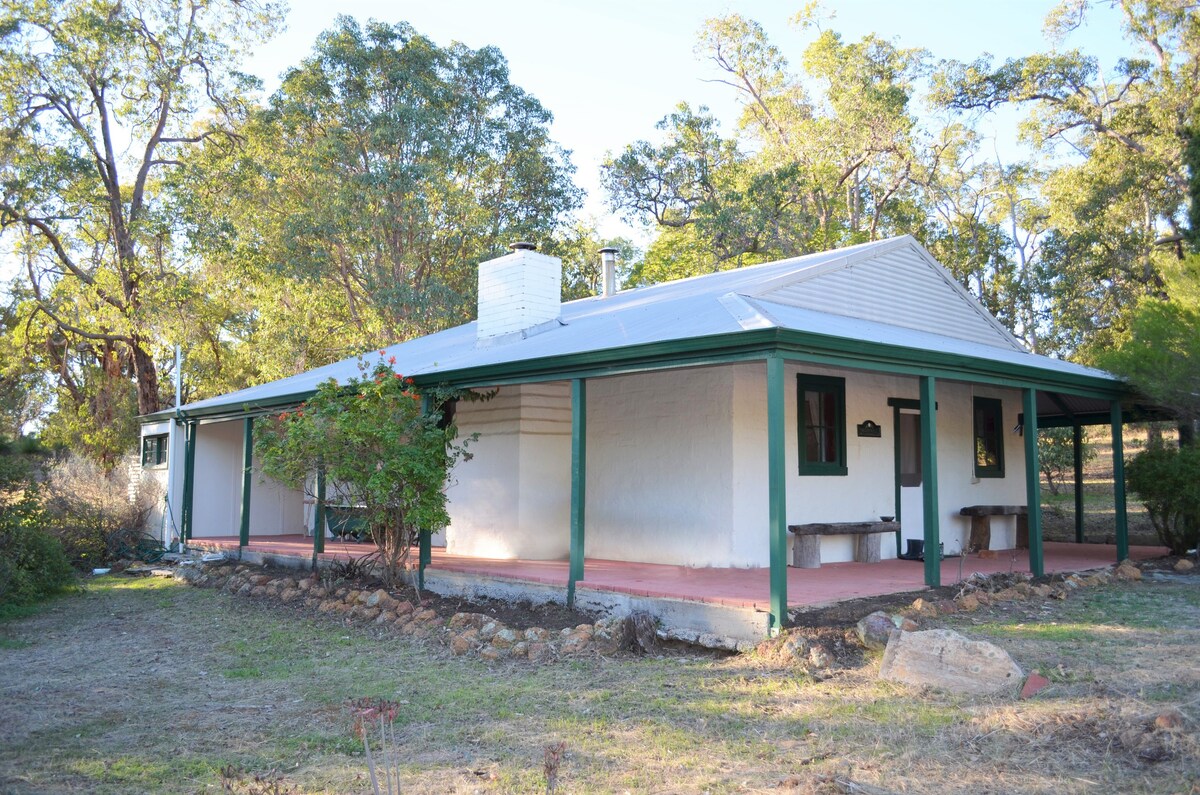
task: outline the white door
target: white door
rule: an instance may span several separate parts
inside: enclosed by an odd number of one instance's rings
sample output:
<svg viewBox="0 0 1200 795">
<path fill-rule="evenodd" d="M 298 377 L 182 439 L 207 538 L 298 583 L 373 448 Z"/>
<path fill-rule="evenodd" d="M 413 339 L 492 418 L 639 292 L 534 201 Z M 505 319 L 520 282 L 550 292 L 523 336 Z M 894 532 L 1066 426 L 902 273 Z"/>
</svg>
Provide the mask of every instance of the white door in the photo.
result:
<svg viewBox="0 0 1200 795">
<path fill-rule="evenodd" d="M 907 554 L 909 539 L 924 540 L 920 422 L 920 411 L 901 407 L 896 414 L 897 473 L 900 499 L 899 514 L 901 525 L 901 554 Z"/>
</svg>

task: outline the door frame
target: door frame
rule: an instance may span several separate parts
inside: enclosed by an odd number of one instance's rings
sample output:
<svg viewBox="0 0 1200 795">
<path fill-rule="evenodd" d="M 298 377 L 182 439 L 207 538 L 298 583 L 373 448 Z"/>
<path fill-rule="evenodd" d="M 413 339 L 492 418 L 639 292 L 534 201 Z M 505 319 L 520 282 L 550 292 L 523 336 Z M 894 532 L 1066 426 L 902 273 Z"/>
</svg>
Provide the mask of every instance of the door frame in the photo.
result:
<svg viewBox="0 0 1200 795">
<path fill-rule="evenodd" d="M 895 520 L 898 524 L 902 522 L 901 475 L 901 463 L 900 418 L 902 410 L 917 411 L 919 416 L 921 405 L 920 400 L 907 398 L 889 397 L 886 404 L 892 408 L 893 430 L 894 465 L 893 477 L 894 485 L 894 504 Z M 896 558 L 900 559 L 902 546 L 902 529 L 896 529 L 895 534 Z M 937 405 L 935 401 L 934 407 L 936 413 Z"/>
</svg>

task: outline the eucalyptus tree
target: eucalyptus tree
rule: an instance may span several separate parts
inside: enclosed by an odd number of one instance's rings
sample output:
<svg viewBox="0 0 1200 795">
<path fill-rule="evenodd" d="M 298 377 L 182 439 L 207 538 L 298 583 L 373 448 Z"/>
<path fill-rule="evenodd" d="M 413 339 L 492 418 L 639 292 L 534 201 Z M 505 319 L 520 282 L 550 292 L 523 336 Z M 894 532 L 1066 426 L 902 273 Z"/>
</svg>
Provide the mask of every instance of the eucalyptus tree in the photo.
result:
<svg viewBox="0 0 1200 795">
<path fill-rule="evenodd" d="M 159 358 L 171 333 L 160 326 L 159 309 L 175 300 L 185 277 L 174 256 L 171 218 L 163 214 L 162 180 L 190 147 L 232 143 L 232 126 L 245 110 L 245 96 L 254 83 L 236 70 L 246 46 L 265 37 L 280 18 L 277 7 L 261 0 L 152 0 L 134 3 L 111 0 L 7 0 L 0 9 L 0 231 L 25 276 L 19 322 L 28 343 L 24 349 L 58 385 L 59 412 L 75 412 L 101 426 L 127 390 L 133 403 L 118 410 L 149 413 L 161 407 Z"/>
<path fill-rule="evenodd" d="M 715 121 L 702 109 L 696 113 L 684 104 L 660 123 L 665 139 L 659 146 L 640 140 L 607 161 L 602 177 L 614 209 L 659 227 L 660 235 L 647 253 L 643 276 L 651 279 L 724 268 L 874 239 L 921 226 L 919 179 L 924 153 L 909 102 L 926 60 L 924 51 L 902 49 L 872 35 L 851 43 L 832 31 L 821 32 L 802 54 L 802 74 L 794 74 L 783 52 L 771 44 L 760 25 L 737 14 L 707 21 L 701 32 L 696 52 L 716 69 L 717 79 L 734 89 L 744 110 L 737 129 L 731 137 L 721 137 Z"/>
<path fill-rule="evenodd" d="M 945 63 L 938 77 L 935 98 L 947 106 L 968 111 L 985 111 L 1007 104 L 1030 109 L 1022 127 L 1025 138 L 1046 153 L 1070 155 L 1055 162 L 1042 187 L 1050 234 L 1042 247 L 1048 290 L 1055 308 L 1057 332 L 1067 347 L 1103 348 L 1113 343 L 1125 324 L 1126 312 L 1143 295 L 1164 295 L 1167 287 L 1161 272 L 1166 261 L 1180 259 L 1196 233 L 1189 218 L 1189 196 L 1196 196 L 1200 177 L 1188 164 L 1187 152 L 1196 150 L 1195 138 L 1200 120 L 1200 32 L 1194 3 L 1187 0 L 1119 0 L 1125 36 L 1136 52 L 1104 73 L 1098 60 L 1078 50 L 1052 51 L 1011 59 L 996 67 L 988 56 L 971 63 Z M 1068 0 L 1049 16 L 1046 29 L 1059 41 L 1087 20 L 1091 5 L 1085 0 Z"/>
<path fill-rule="evenodd" d="M 474 314 L 477 263 L 503 252 L 514 239 L 546 244 L 565 227 L 568 213 L 581 202 L 567 154 L 549 138 L 550 113 L 532 96 L 510 81 L 506 60 L 495 47 L 439 46 L 406 24 L 360 23 L 345 16 L 319 37 L 311 54 L 284 76 L 281 87 L 241 129 L 247 145 L 233 154 L 212 143 L 192 164 L 189 206 L 184 206 L 196 252 L 210 271 L 229 274 L 228 283 L 247 284 L 263 301 L 245 317 L 257 346 L 288 363 L 321 364 L 363 347 L 427 333 L 470 319 Z M 264 306 L 270 292 L 290 287 L 290 298 Z"/>
</svg>

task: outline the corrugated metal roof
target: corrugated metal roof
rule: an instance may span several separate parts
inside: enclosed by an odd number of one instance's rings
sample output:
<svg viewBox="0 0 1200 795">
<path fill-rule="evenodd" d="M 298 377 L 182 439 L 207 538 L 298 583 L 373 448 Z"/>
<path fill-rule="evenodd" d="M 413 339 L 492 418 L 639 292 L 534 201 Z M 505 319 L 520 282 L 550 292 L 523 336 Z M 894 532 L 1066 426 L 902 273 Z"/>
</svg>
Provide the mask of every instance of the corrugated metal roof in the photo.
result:
<svg viewBox="0 0 1200 795">
<path fill-rule="evenodd" d="M 1057 373 L 1116 380 L 1102 371 L 1026 352 L 910 235 L 847 248 L 627 290 L 608 297 L 592 297 L 563 304 L 560 326 L 525 338 L 517 336 L 478 344 L 474 322 L 388 347 L 383 355 L 396 358 L 395 370 L 408 375 L 444 375 L 449 379 L 457 371 L 658 343 L 771 328 L 786 329 L 924 350 L 955 353 L 985 361 L 1018 364 Z M 353 358 L 280 380 L 184 406 L 185 412 L 260 403 L 310 392 L 327 379 L 345 380 L 359 376 L 359 358 Z M 853 304 L 863 275 L 868 276 L 870 296 L 858 308 Z"/>
</svg>

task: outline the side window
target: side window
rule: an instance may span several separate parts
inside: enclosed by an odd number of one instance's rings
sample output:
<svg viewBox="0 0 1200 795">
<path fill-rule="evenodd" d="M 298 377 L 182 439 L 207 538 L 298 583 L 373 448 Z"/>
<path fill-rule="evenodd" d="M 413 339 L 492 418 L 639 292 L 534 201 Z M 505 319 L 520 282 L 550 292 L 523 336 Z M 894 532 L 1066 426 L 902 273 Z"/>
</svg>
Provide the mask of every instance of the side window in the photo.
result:
<svg viewBox="0 0 1200 795">
<path fill-rule="evenodd" d="M 974 442 L 975 476 L 981 478 L 1004 478 L 1004 447 L 1002 409 L 1002 403 L 999 399 L 975 397 L 974 402 Z"/>
<path fill-rule="evenodd" d="M 156 435 L 143 437 L 142 444 L 142 466 L 146 468 L 164 467 L 168 462 L 168 435 Z"/>
<path fill-rule="evenodd" d="M 847 475 L 846 457 L 845 380 L 840 378 L 800 374 L 797 378 L 798 383 L 799 437 L 799 474 L 804 475 Z"/>
</svg>

